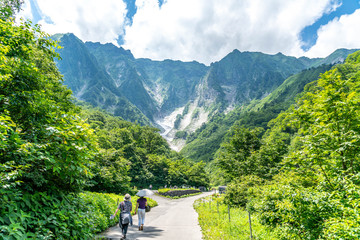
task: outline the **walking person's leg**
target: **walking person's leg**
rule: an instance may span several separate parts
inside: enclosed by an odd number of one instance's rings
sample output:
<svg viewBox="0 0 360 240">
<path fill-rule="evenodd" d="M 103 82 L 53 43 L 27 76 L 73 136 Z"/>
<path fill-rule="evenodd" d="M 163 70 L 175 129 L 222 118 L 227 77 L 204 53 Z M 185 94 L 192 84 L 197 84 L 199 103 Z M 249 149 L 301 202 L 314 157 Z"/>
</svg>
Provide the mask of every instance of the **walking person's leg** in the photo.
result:
<svg viewBox="0 0 360 240">
<path fill-rule="evenodd" d="M 128 228 L 129 223 L 125 224 L 122 224 L 123 229 L 122 227 L 123 238 L 121 239 L 126 239 L 126 236 Z"/>
<path fill-rule="evenodd" d="M 140 213 L 141 212 L 141 208 L 140 210 L 139 208 L 137 213 L 138 215 L 138 226 L 139 232 L 141 229 L 141 227 L 142 217 Z"/>
<path fill-rule="evenodd" d="M 140 230 L 143 230 L 143 226 L 145 221 L 145 209 L 139 209 L 138 213 L 139 217 L 139 224 Z"/>
</svg>

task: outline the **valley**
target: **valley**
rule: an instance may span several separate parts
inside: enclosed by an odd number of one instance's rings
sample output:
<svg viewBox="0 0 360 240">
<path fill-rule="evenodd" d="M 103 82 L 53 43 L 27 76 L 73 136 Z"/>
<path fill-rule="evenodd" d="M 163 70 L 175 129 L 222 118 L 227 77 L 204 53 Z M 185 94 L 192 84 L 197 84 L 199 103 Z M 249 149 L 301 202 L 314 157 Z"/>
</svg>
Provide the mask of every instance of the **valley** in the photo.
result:
<svg viewBox="0 0 360 240">
<path fill-rule="evenodd" d="M 90 103 L 126 120 L 159 128 L 162 136 L 168 141 L 172 149 L 180 151 L 190 142 L 187 136 L 194 134 L 196 130 L 223 114 L 227 115 L 254 102 L 259 101 L 268 96 L 284 83 L 287 78 L 306 69 L 342 62 L 348 54 L 356 50 L 339 49 L 326 58 L 320 58 L 312 59 L 303 57 L 297 58 L 284 55 L 280 53 L 273 55 L 265 54 L 258 52 L 242 52 L 235 50 L 223 58 L 209 66 L 196 62 L 184 62 L 171 60 L 155 61 L 148 59 L 136 59 L 129 51 L 111 44 L 104 44 L 88 42 L 83 42 L 72 34 L 58 34 L 53 36 L 62 47 L 59 51 L 62 61 L 57 61 L 57 65 L 64 78 L 64 84 L 71 88 L 76 98 Z M 303 89 L 298 89 L 299 94 Z"/>
</svg>

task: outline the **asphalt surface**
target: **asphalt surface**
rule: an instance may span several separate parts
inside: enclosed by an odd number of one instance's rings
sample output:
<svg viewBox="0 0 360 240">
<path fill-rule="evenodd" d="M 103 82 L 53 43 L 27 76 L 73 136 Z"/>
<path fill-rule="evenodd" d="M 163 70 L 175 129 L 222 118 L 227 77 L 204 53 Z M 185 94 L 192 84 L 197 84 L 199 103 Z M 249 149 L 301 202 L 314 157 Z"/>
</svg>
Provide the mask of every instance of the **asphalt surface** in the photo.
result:
<svg viewBox="0 0 360 240">
<path fill-rule="evenodd" d="M 134 225 L 129 227 L 126 240 L 144 240 L 148 239 L 171 240 L 201 240 L 202 236 L 201 229 L 198 223 L 198 215 L 194 209 L 193 204 L 196 199 L 212 194 L 212 192 L 207 192 L 191 197 L 171 200 L 163 197 L 152 195 L 151 198 L 158 202 L 158 206 L 151 209 L 151 212 L 146 213 L 144 229 L 143 231 L 138 231 L 138 220 L 137 215 L 133 216 L 133 221 Z M 120 239 L 122 236 L 121 230 L 118 225 L 110 228 L 97 236 L 98 238 L 116 240 Z"/>
</svg>

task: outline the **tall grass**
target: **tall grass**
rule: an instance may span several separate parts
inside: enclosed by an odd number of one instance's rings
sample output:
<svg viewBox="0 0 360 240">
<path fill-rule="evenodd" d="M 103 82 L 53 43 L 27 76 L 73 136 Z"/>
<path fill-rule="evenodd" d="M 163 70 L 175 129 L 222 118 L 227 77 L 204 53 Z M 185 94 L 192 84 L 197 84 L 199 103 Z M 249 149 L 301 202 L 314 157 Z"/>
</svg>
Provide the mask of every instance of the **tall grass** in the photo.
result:
<svg viewBox="0 0 360 240">
<path fill-rule="evenodd" d="M 223 203 L 223 197 L 215 195 L 209 197 L 198 199 L 200 200 L 195 201 L 194 206 L 199 216 L 199 223 L 202 229 L 203 237 L 206 240 L 249 240 L 250 238 L 249 216 L 246 210 L 238 208 L 230 208 L 230 222 L 229 219 L 228 206 Z M 277 240 L 278 238 L 275 232 L 271 229 L 266 227 L 260 223 L 256 214 L 252 214 L 251 217 L 253 239 L 260 240 L 260 239 L 267 240 Z"/>
</svg>

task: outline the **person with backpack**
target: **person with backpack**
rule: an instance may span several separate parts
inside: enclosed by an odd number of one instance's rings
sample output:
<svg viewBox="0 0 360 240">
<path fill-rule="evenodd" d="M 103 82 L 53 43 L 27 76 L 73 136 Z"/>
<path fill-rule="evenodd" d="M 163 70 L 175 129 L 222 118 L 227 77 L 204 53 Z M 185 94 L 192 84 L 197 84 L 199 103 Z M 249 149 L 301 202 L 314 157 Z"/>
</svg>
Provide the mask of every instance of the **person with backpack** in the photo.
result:
<svg viewBox="0 0 360 240">
<path fill-rule="evenodd" d="M 129 224 L 133 225 L 132 220 L 131 212 L 132 210 L 131 196 L 129 194 L 125 194 L 124 201 L 120 203 L 114 215 L 113 214 L 114 218 L 119 209 L 120 209 L 119 227 L 123 230 L 122 231 L 123 237 L 120 239 L 126 239 L 126 236 Z"/>
<path fill-rule="evenodd" d="M 145 220 L 145 212 L 147 205 L 147 199 L 145 197 L 141 196 L 137 201 L 137 204 L 135 210 L 135 214 L 138 213 L 138 221 L 139 231 L 142 231 L 143 229 L 144 224 Z"/>
</svg>

